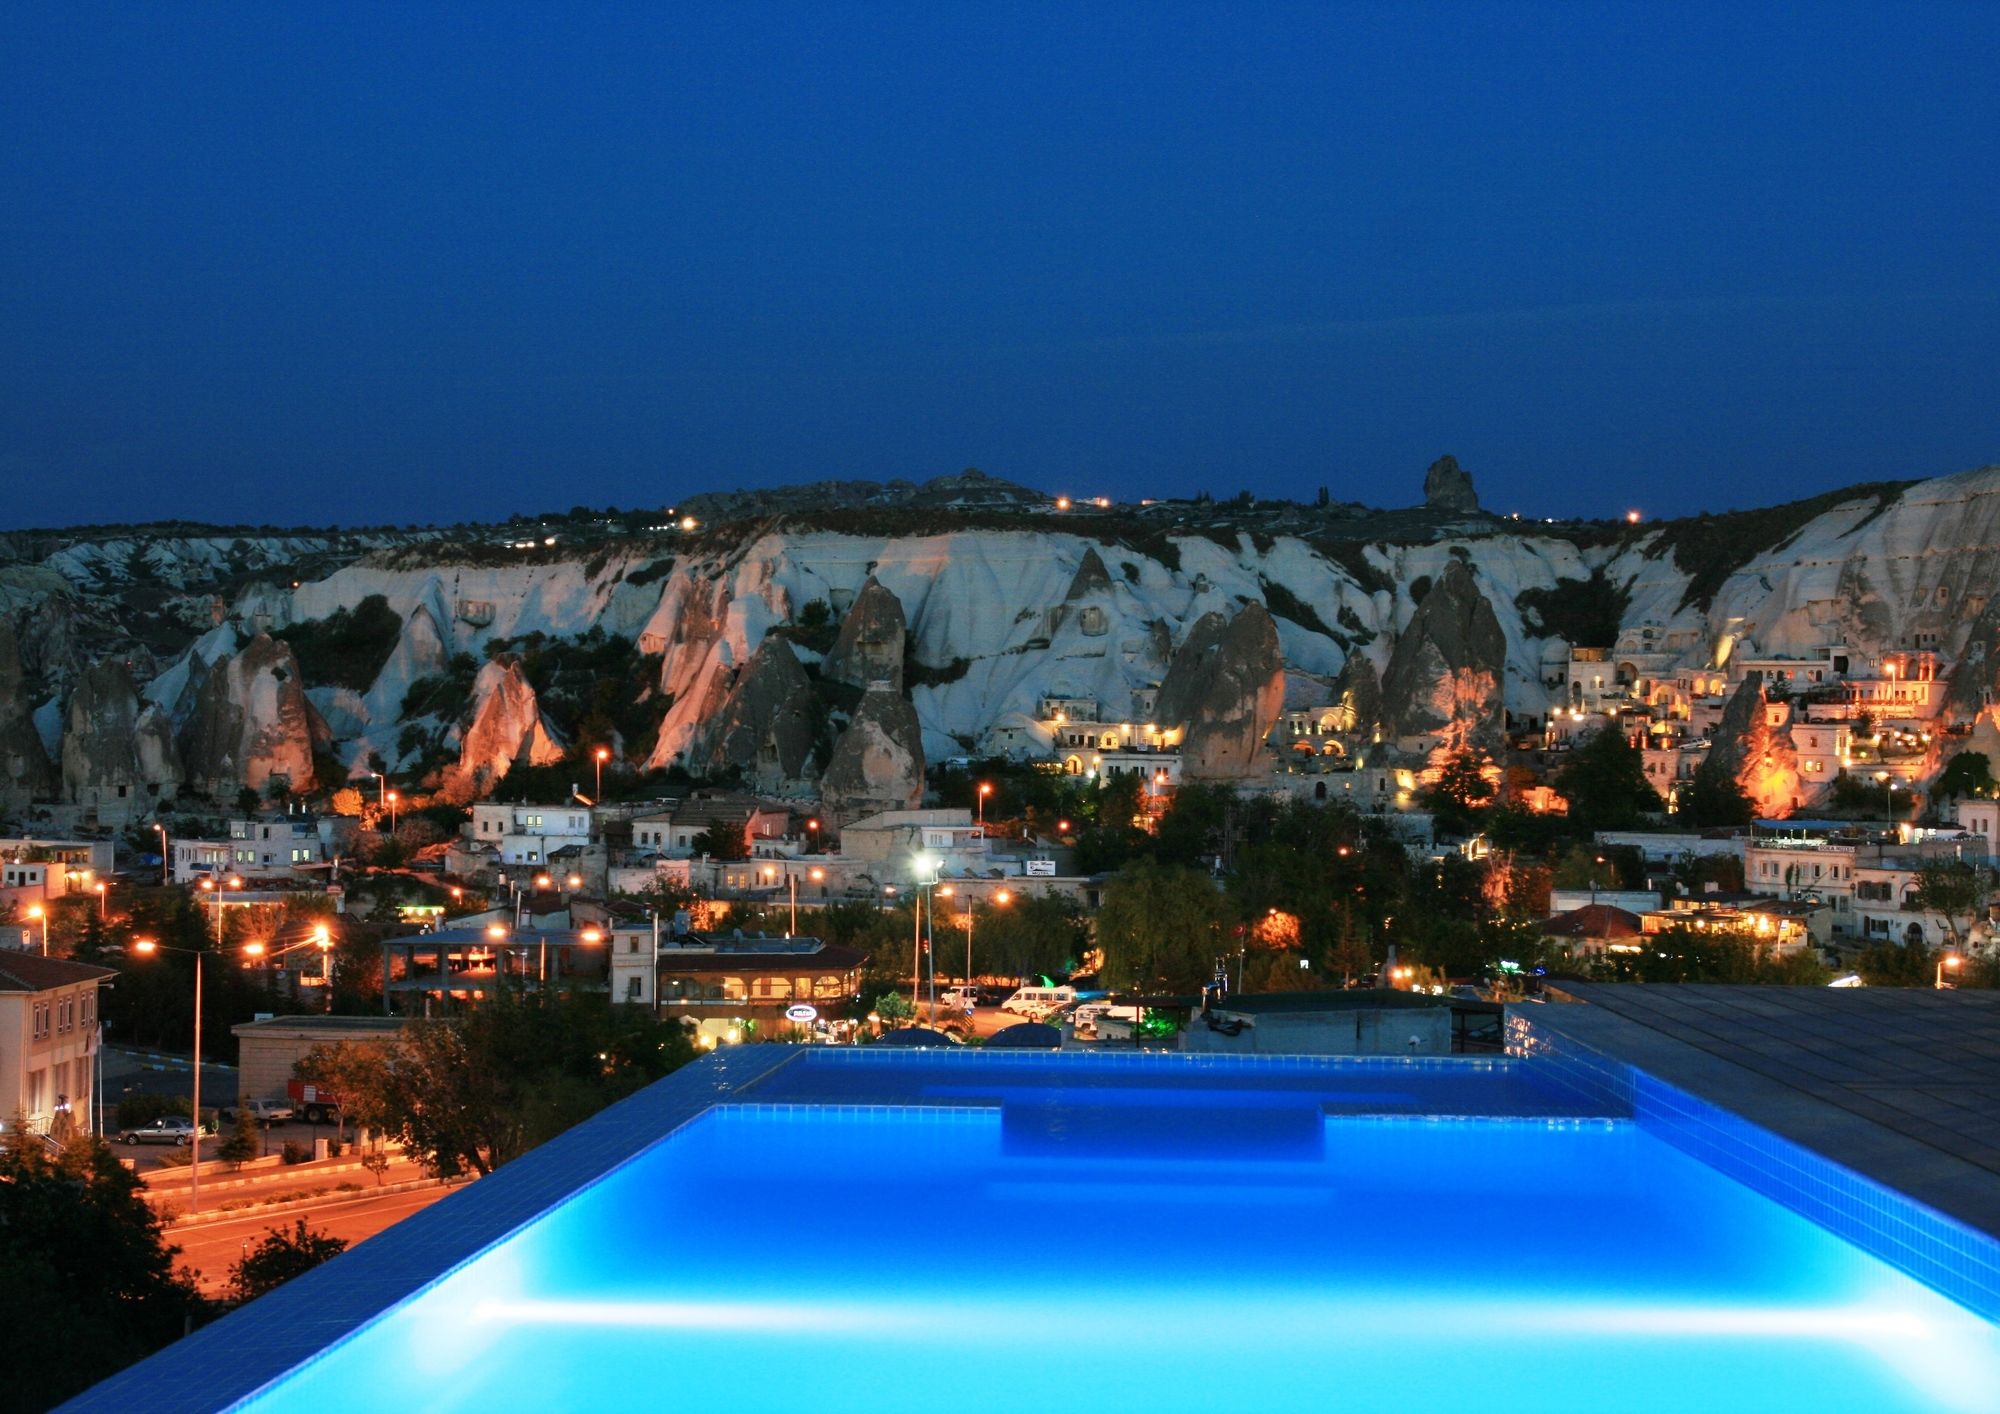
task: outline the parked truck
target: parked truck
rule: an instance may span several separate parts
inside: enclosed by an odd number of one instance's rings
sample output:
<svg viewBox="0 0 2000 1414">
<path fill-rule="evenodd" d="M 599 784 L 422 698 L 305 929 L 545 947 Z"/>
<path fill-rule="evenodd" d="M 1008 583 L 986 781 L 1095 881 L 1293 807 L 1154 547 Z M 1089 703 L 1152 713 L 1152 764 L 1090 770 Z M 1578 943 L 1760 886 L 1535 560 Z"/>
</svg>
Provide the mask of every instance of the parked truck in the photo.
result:
<svg viewBox="0 0 2000 1414">
<path fill-rule="evenodd" d="M 292 1079 L 287 1085 L 287 1092 L 298 1118 L 312 1124 L 340 1123 L 342 1103 L 339 1095 L 323 1084 Z"/>
</svg>

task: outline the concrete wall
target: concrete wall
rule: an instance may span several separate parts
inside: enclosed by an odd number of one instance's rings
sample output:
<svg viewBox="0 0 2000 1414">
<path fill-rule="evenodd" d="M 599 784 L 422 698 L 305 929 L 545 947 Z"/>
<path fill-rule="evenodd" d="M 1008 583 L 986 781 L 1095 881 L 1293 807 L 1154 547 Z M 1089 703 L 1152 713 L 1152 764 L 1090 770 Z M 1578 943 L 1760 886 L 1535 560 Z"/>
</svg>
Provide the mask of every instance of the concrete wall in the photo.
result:
<svg viewBox="0 0 2000 1414">
<path fill-rule="evenodd" d="M 1310 1013 L 1281 1014 L 1242 1018 L 1248 1023 L 1236 1037 L 1211 1030 L 1198 1015 L 1182 1034 L 1182 1050 L 1210 1053 L 1282 1055 L 1450 1055 L 1452 1011 L 1443 1006 L 1431 1008 L 1356 1009 Z M 1233 1016 L 1225 1009 L 1218 1009 L 1218 1016 Z"/>
</svg>

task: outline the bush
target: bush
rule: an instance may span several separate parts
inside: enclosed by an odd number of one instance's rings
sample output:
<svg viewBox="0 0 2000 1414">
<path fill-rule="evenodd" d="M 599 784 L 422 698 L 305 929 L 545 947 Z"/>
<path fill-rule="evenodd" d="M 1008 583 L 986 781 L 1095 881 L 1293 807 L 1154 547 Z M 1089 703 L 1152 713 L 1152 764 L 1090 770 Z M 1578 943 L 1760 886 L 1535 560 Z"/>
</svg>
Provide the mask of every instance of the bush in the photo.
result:
<svg viewBox="0 0 2000 1414">
<path fill-rule="evenodd" d="M 287 1139 L 281 1147 L 281 1163 L 286 1166 L 298 1165 L 311 1159 L 311 1149 L 307 1146 Z"/>
<path fill-rule="evenodd" d="M 363 691 L 370 687 L 393 651 L 404 623 L 382 595 L 368 595 L 352 611 L 341 609 L 325 619 L 293 625 L 275 635 L 290 644 L 308 686 L 341 686 Z"/>
</svg>

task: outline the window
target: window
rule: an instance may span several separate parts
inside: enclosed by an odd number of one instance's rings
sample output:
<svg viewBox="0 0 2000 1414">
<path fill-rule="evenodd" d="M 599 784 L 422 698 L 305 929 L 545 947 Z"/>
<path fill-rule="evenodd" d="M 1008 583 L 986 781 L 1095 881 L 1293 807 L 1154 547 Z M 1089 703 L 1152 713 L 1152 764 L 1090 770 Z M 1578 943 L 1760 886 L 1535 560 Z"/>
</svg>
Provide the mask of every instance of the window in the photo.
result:
<svg viewBox="0 0 2000 1414">
<path fill-rule="evenodd" d="M 46 1002 L 38 1001 L 33 1004 L 32 1030 L 33 1040 L 46 1040 L 50 1031 L 50 1005 Z"/>
<path fill-rule="evenodd" d="M 310 850 L 306 848 L 292 848 L 291 853 L 291 861 L 297 863 L 310 862 L 312 855 Z"/>
</svg>

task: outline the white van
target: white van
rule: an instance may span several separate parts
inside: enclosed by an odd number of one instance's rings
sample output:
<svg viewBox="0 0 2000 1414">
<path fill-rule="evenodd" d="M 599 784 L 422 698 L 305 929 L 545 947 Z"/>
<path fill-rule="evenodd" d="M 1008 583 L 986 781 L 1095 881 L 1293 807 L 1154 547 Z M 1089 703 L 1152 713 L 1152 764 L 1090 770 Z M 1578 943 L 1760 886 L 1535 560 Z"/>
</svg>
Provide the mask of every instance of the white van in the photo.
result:
<svg viewBox="0 0 2000 1414">
<path fill-rule="evenodd" d="M 1079 997 L 1074 988 L 1066 986 L 1054 987 L 1024 987 L 1017 990 L 1002 1003 L 1002 1010 L 1035 1019 L 1042 1019 L 1074 1004 Z"/>
</svg>

